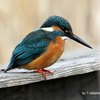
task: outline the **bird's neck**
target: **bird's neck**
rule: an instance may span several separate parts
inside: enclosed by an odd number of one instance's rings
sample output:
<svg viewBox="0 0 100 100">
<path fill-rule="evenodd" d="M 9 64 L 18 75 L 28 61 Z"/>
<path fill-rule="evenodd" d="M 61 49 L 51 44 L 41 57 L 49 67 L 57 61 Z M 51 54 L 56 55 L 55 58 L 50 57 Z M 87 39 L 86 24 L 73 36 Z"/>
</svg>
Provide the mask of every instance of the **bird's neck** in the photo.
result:
<svg viewBox="0 0 100 100">
<path fill-rule="evenodd" d="M 51 27 L 45 27 L 47 28 L 42 28 L 43 30 L 51 32 L 55 30 Z"/>
</svg>

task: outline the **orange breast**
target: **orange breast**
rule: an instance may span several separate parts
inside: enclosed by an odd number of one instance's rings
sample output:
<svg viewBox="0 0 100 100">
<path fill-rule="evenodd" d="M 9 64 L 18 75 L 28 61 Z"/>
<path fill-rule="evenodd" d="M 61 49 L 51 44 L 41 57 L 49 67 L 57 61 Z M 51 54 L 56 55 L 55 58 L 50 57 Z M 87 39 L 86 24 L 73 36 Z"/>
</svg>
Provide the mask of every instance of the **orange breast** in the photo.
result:
<svg viewBox="0 0 100 100">
<path fill-rule="evenodd" d="M 62 36 L 57 36 L 56 38 L 56 42 L 51 42 L 48 47 L 46 51 L 39 57 L 29 63 L 25 65 L 21 66 L 22 68 L 31 70 L 36 69 L 41 69 L 49 66 L 56 62 L 59 58 L 63 52 L 64 50 L 64 42 L 61 37 Z"/>
</svg>

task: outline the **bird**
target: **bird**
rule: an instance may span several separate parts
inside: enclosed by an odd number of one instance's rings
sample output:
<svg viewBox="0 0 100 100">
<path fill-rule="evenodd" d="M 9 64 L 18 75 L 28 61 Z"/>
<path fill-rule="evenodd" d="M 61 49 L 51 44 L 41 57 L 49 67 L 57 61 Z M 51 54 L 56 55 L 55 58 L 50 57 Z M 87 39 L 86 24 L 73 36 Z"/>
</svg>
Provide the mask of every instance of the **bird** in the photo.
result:
<svg viewBox="0 0 100 100">
<path fill-rule="evenodd" d="M 42 73 L 44 78 L 46 78 L 46 72 L 52 74 L 52 72 L 46 69 L 45 68 L 50 66 L 56 62 L 59 59 L 63 52 L 64 51 L 65 41 L 68 38 L 73 40 L 87 47 L 92 49 L 93 48 L 80 38 L 74 34 L 71 26 L 69 22 L 64 18 L 60 16 L 54 15 L 49 17 L 48 17 L 46 21 L 37 29 L 31 32 L 24 38 L 19 42 L 13 51 L 12 54 L 10 61 L 7 67 L 4 71 L 4 72 L 8 72 L 6 71 L 16 68 L 21 68 L 31 70 L 35 70 L 34 72 Z"/>
</svg>

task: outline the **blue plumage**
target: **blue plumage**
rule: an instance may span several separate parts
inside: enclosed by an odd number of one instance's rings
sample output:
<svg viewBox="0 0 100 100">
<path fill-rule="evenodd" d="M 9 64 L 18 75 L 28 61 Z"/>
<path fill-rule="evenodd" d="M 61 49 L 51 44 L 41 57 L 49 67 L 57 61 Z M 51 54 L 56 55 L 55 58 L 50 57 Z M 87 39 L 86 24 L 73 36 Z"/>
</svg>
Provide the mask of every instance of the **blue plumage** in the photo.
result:
<svg viewBox="0 0 100 100">
<path fill-rule="evenodd" d="M 51 41 L 55 42 L 55 41 L 57 34 L 53 33 L 51 35 L 51 32 L 44 31 L 43 29 L 39 29 L 35 31 L 34 31 L 29 34 L 21 41 L 20 41 L 14 50 L 12 54 L 12 56 L 9 64 L 6 70 L 4 71 L 6 72 L 11 67 L 15 68 L 19 66 L 24 65 L 32 61 L 38 57 L 43 53 L 44 53 L 50 42 Z"/>
<path fill-rule="evenodd" d="M 14 50 L 12 54 L 12 56 L 10 62 L 8 66 L 5 70 L 5 72 L 11 68 L 15 68 L 26 64 L 32 61 L 38 57 L 41 56 L 42 53 L 44 53 L 50 42 L 51 41 L 55 42 L 56 36 L 58 35 L 65 36 L 65 34 L 61 31 L 57 30 L 59 31 L 55 31 L 49 32 L 50 31 L 45 31 L 42 29 L 41 28 L 52 27 L 52 25 L 54 25 L 62 28 L 63 30 L 67 25 L 68 30 L 72 30 L 70 25 L 68 21 L 67 23 L 67 20 L 59 16 L 52 16 L 48 18 L 47 21 L 44 22 L 42 26 L 40 26 L 42 27 L 34 31 L 27 35 L 24 39 L 20 41 Z"/>
</svg>

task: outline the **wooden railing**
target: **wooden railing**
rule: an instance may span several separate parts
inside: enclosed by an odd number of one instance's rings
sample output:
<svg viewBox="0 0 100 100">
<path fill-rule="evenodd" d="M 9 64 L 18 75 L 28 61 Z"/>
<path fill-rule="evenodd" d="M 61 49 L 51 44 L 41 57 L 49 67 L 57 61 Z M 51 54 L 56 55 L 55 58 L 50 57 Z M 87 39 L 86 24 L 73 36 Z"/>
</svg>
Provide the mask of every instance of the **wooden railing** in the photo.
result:
<svg viewBox="0 0 100 100">
<path fill-rule="evenodd" d="M 46 80 L 50 80 L 60 78 L 66 77 L 74 75 L 78 75 L 91 72 L 100 70 L 100 52 L 92 52 L 91 54 L 87 54 L 83 56 L 79 56 L 74 58 L 66 59 L 61 59 L 61 60 L 50 67 L 46 68 L 49 70 L 54 73 L 52 74 L 54 75 L 52 75 L 48 73 L 45 75 L 47 75 Z M 6 73 L 5 73 L 2 71 L 0 71 L 0 88 L 5 88 L 15 86 L 23 85 L 37 82 L 41 81 L 45 81 L 45 80 L 42 74 L 40 73 L 34 73 L 34 71 L 29 71 L 22 69 L 16 69 L 9 71 Z"/>
</svg>

